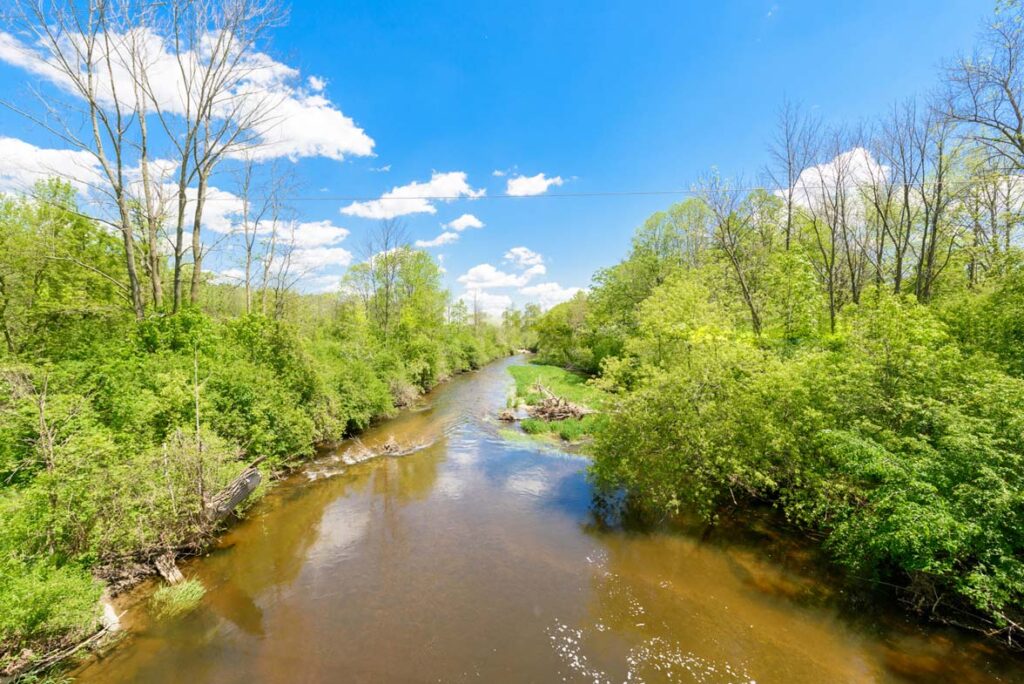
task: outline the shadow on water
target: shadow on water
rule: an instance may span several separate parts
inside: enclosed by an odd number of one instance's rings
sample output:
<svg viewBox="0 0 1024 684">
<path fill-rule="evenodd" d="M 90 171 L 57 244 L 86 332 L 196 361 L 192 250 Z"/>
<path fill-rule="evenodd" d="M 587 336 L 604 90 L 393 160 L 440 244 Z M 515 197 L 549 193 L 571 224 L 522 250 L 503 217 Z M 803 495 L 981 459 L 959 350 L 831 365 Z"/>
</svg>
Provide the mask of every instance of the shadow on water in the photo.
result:
<svg viewBox="0 0 1024 684">
<path fill-rule="evenodd" d="M 771 512 L 703 534 L 703 528 L 677 524 L 643 528 L 594 507 L 582 457 L 502 439 L 492 415 L 503 406 L 511 381 L 505 368 L 513 359 L 454 380 L 425 398 L 423 405 L 326 452 L 308 467 L 279 483 L 208 555 L 185 564 L 184 572 L 201 580 L 208 591 L 199 609 L 178 619 L 155 620 L 148 614 L 145 587 L 124 599 L 131 636 L 105 657 L 86 664 L 76 673 L 83 682 L 487 681 L 928 682 L 1022 681 L 1022 664 L 958 633 L 922 628 L 894 611 L 870 610 L 848 599 L 807 542 L 785 530 Z M 350 464 L 344 460 L 348 449 L 377 449 L 390 441 L 422 448 L 406 455 Z"/>
</svg>

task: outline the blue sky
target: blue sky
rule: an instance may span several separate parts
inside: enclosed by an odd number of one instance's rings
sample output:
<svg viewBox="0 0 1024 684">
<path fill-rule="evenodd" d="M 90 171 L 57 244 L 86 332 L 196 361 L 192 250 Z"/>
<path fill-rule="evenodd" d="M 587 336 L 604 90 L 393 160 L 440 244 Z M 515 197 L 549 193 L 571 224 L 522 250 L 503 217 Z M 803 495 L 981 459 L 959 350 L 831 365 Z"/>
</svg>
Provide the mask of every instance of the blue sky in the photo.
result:
<svg viewBox="0 0 1024 684">
<path fill-rule="evenodd" d="M 458 240 L 429 250 L 443 256 L 447 282 L 455 295 L 464 293 L 469 269 L 489 264 L 473 279 L 495 303 L 545 297 L 550 302 L 573 287 L 586 287 L 594 270 L 621 259 L 637 224 L 675 199 L 669 196 L 559 197 L 556 194 L 684 189 L 714 164 L 724 174 L 757 180 L 779 105 L 785 96 L 811 107 L 827 121 L 854 123 L 881 113 L 892 101 L 935 87 L 941 62 L 970 47 L 991 4 L 984 1 L 819 2 L 765 1 L 698 3 L 494 2 L 490 3 L 364 2 L 329 3 L 300 0 L 292 4 L 289 21 L 264 48 L 275 60 L 326 82 L 322 94 L 372 140 L 373 157 L 347 152 L 341 160 L 314 155 L 292 156 L 303 199 L 294 203 L 302 221 L 327 221 L 350 232 L 337 246 L 351 251 L 376 219 L 341 213 L 346 197 L 375 198 L 395 187 L 428 182 L 433 173 L 462 172 L 469 191 L 487 190 L 484 198 L 426 202 L 436 211 L 402 215 L 414 240 L 432 240 L 445 230 L 440 226 L 468 212 L 486 225 L 457 232 Z M 0 109 L 0 137 L 16 138 L 47 150 L 61 145 L 14 113 Z M 0 89 L 8 99 L 39 77 L 0 51 Z M 503 199 L 509 178 L 541 174 L 564 181 L 538 196 Z M 321 287 L 344 268 L 334 263 L 311 274 L 308 287 Z M 215 269 L 229 270 L 235 257 L 228 250 L 207 262 Z M 505 258 L 513 247 L 527 247 L 538 257 Z M 546 283 L 548 288 L 521 290 Z"/>
</svg>

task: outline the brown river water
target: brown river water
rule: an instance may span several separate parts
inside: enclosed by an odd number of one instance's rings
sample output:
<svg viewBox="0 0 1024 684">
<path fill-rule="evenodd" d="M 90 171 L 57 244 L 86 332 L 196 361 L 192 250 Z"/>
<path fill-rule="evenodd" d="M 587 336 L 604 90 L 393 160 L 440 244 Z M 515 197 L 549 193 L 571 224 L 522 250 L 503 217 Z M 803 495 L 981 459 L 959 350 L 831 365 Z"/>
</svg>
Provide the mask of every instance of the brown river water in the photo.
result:
<svg viewBox="0 0 1024 684">
<path fill-rule="evenodd" d="M 511 390 L 510 359 L 459 377 L 425 397 L 425 405 L 369 430 L 360 440 L 369 449 L 393 437 L 402 445 L 429 445 L 406 455 L 346 465 L 342 456 L 358 452 L 359 443 L 347 442 L 276 486 L 208 555 L 183 565 L 184 574 L 200 579 L 208 590 L 199 608 L 187 616 L 156 621 L 147 613 L 147 586 L 120 600 L 128 635 L 117 645 L 73 672 L 79 682 L 526 682 L 1024 682 L 1024 663 L 964 634 L 920 626 L 893 610 L 858 610 L 824 577 L 806 546 L 773 533 L 768 523 L 741 532 L 719 531 L 707 538 L 667 529 L 637 531 L 603 523 L 593 510 L 585 458 L 500 434 L 494 418 Z"/>
</svg>

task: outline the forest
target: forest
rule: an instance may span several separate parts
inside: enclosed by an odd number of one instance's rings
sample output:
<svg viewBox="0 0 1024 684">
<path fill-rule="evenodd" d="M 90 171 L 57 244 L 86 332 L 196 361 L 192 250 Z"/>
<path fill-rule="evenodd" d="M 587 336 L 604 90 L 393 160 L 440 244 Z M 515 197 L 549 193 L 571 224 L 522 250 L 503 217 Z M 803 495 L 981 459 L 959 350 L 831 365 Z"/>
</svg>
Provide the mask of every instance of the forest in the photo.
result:
<svg viewBox="0 0 1024 684">
<path fill-rule="evenodd" d="M 630 507 L 651 519 L 685 513 L 711 522 L 761 506 L 773 506 L 862 586 L 884 587 L 917 613 L 985 633 L 1020 648 L 1024 598 L 1024 258 L 1020 245 L 1024 163 L 1021 13 L 1012 6 L 997 16 L 974 54 L 947 64 L 932 95 L 895 104 L 875 121 L 834 126 L 792 103 L 780 110 L 763 189 L 712 171 L 695 183 L 693 196 L 651 216 L 637 230 L 625 259 L 594 274 L 592 287 L 544 314 L 536 325 L 540 360 L 592 375 L 591 384 L 612 394 L 614 407 L 595 431 L 591 478 L 606 493 L 626 492 Z"/>
</svg>

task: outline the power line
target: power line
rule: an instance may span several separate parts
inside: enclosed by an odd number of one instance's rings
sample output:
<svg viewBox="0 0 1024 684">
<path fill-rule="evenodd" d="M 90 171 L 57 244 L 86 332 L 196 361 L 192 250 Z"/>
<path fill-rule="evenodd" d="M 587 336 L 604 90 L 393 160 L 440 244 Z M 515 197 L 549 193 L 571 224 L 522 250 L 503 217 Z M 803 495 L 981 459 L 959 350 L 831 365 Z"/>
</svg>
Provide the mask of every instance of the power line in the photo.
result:
<svg viewBox="0 0 1024 684">
<path fill-rule="evenodd" d="M 613 191 L 569 193 L 547 193 L 535 195 L 517 195 L 505 194 L 483 195 L 475 197 L 463 195 L 449 196 L 411 196 L 389 197 L 345 196 L 318 196 L 294 197 L 286 198 L 286 202 L 297 201 L 377 202 L 418 200 L 427 201 L 441 201 L 503 199 L 522 200 L 529 199 L 562 198 L 609 197 L 630 196 L 685 195 L 694 195 L 694 190 L 652 190 L 650 191 Z M 207 198 L 206 201 L 238 201 L 234 198 L 218 197 L 220 198 Z"/>
<path fill-rule="evenodd" d="M 433 201 L 448 201 L 465 200 L 470 201 L 504 199 L 519 200 L 590 198 L 644 196 L 696 196 L 700 194 L 697 189 L 685 189 L 543 193 L 534 195 L 515 195 L 506 193 L 476 196 L 459 195 L 449 196 L 430 195 L 410 196 L 349 196 L 333 195 L 288 197 L 284 202 L 315 202 L 319 201 L 348 202 Z M 958 180 L 946 180 L 941 183 L 947 190 L 964 189 L 979 185 L 992 184 L 992 179 L 973 178 Z M 901 183 L 854 183 L 841 184 L 845 190 L 870 189 L 873 184 L 883 190 L 901 188 Z M 746 193 L 761 191 L 773 194 L 786 192 L 785 188 L 774 188 L 763 186 L 730 187 L 730 191 Z M 814 184 L 802 183 L 794 189 L 797 194 L 828 189 L 837 190 L 837 184 Z M 1012 186 L 1024 182 L 1024 176 L 1005 176 L 1006 190 L 1016 190 Z M 939 181 L 925 181 L 907 184 L 914 190 L 934 187 Z M 238 201 L 238 197 L 207 197 L 204 202 L 227 201 Z"/>
</svg>

